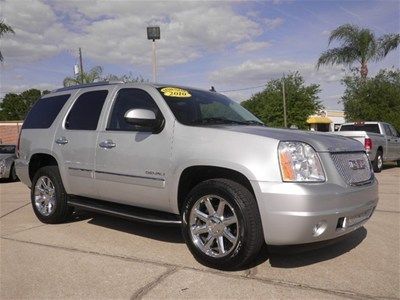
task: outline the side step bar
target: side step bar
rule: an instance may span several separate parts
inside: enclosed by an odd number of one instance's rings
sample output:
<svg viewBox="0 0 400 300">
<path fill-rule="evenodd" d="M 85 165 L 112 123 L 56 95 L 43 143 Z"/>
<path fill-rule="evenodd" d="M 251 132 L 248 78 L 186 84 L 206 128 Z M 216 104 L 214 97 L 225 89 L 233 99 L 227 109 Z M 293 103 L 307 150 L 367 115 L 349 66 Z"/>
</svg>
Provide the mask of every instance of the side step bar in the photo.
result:
<svg viewBox="0 0 400 300">
<path fill-rule="evenodd" d="M 99 213 L 118 217 L 131 220 L 158 224 L 169 225 L 181 225 L 181 220 L 179 215 L 148 209 L 126 205 L 122 204 L 99 200 L 81 197 L 71 197 L 68 202 L 68 205 L 73 206 L 80 209 Z"/>
</svg>

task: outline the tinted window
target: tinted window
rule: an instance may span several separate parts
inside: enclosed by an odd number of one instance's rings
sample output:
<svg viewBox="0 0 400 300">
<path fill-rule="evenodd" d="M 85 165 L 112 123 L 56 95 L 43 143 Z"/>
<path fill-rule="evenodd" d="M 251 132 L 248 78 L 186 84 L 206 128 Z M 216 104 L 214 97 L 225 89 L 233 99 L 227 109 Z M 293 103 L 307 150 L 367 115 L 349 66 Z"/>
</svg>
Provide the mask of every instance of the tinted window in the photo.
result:
<svg viewBox="0 0 400 300">
<path fill-rule="evenodd" d="M 263 123 L 239 104 L 225 96 L 218 93 L 198 90 L 192 90 L 170 87 L 167 87 L 158 89 L 179 122 L 188 125 L 238 124 L 251 125 L 257 124 L 262 125 Z"/>
<path fill-rule="evenodd" d="M 101 111 L 108 93 L 108 90 L 102 90 L 98 91 L 94 91 L 83 93 L 75 102 L 67 118 L 65 126 L 67 129 L 74 130 L 96 130 Z"/>
<path fill-rule="evenodd" d="M 389 126 L 391 130 L 393 136 L 398 137 L 399 135 L 399 134 L 396 129 L 392 126 Z"/>
<path fill-rule="evenodd" d="M 15 151 L 16 147 L 13 145 L 0 145 L 0 154 L 11 154 L 15 153 Z"/>
<path fill-rule="evenodd" d="M 143 90 L 139 89 L 121 89 L 118 93 L 114 104 L 112 109 L 111 116 L 107 130 L 112 130 L 139 131 L 144 129 L 142 127 L 133 125 L 126 122 L 124 118 L 126 112 L 132 109 L 136 108 L 152 110 L 158 118 L 162 118 L 161 112 L 159 110 L 156 104 L 152 98 L 148 93 Z"/>
<path fill-rule="evenodd" d="M 384 124 L 383 124 L 386 135 L 390 136 L 394 135 L 393 134 L 389 126 L 390 125 Z"/>
<path fill-rule="evenodd" d="M 22 127 L 23 129 L 42 128 L 49 128 L 52 124 L 62 108 L 69 98 L 71 96 L 69 95 L 63 95 L 51 97 L 43 98 L 39 99 L 34 105 L 28 114 L 24 122 Z"/>
<path fill-rule="evenodd" d="M 342 125 L 340 131 L 363 131 L 380 134 L 380 130 L 378 124 L 352 124 L 350 125 Z"/>
</svg>

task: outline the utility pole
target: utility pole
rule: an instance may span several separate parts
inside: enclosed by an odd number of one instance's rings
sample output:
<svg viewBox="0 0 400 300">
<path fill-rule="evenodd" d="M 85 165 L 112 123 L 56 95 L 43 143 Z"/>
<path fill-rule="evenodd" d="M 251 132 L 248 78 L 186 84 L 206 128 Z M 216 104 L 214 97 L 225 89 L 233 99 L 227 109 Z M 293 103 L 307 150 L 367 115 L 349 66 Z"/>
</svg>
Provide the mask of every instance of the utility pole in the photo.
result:
<svg viewBox="0 0 400 300">
<path fill-rule="evenodd" d="M 285 87 L 285 77 L 283 73 L 282 84 L 282 93 L 283 101 L 284 117 L 284 127 L 287 128 L 287 117 L 286 104 Z"/>
<path fill-rule="evenodd" d="M 156 46 L 155 39 L 153 39 L 152 42 L 153 61 L 153 82 L 156 83 L 157 81 L 157 65 L 156 50 Z"/>
<path fill-rule="evenodd" d="M 153 82 L 157 82 L 157 68 L 156 49 L 156 45 L 155 41 L 156 39 L 160 39 L 160 27 L 158 26 L 149 26 L 151 27 L 147 27 L 147 36 L 148 40 L 152 40 L 152 54 L 153 72 Z"/>
<path fill-rule="evenodd" d="M 83 67 L 82 52 L 80 47 L 79 50 L 79 54 L 80 70 L 80 81 L 82 85 L 83 83 Z"/>
</svg>

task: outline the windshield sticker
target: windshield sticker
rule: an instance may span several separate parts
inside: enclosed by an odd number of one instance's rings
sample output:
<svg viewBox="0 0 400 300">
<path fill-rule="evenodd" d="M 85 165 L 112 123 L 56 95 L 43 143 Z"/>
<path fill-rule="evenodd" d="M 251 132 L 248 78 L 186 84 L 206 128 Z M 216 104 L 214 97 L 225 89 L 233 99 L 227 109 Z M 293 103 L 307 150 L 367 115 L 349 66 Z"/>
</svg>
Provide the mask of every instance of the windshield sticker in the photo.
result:
<svg viewBox="0 0 400 300">
<path fill-rule="evenodd" d="M 162 88 L 161 91 L 164 95 L 170 97 L 183 98 L 187 98 L 191 97 L 191 94 L 189 92 L 189 91 L 183 89 L 171 87 L 164 87 L 166 88 Z"/>
</svg>

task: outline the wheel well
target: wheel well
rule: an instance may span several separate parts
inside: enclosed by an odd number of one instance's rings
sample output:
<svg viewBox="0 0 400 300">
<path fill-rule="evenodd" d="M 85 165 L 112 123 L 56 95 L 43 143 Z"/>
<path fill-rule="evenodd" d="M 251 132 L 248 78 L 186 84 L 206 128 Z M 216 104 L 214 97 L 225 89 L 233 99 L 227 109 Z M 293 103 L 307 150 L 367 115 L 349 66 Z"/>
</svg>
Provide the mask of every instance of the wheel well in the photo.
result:
<svg viewBox="0 0 400 300">
<path fill-rule="evenodd" d="M 222 178 L 229 179 L 238 183 L 246 187 L 254 196 L 254 192 L 250 182 L 243 174 L 237 171 L 230 169 L 220 167 L 206 166 L 193 166 L 185 169 L 182 173 L 179 181 L 178 194 L 178 207 L 180 212 L 184 201 L 189 192 L 198 184 L 203 181 L 216 178 Z"/>
<path fill-rule="evenodd" d="M 31 180 L 32 180 L 35 174 L 41 167 L 53 165 L 58 165 L 56 160 L 53 156 L 46 154 L 40 153 L 38 154 L 34 154 L 31 158 L 29 164 L 29 176 Z"/>
</svg>

